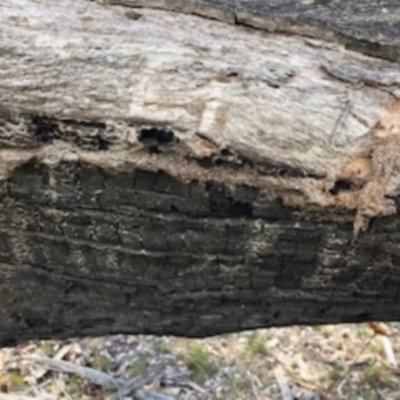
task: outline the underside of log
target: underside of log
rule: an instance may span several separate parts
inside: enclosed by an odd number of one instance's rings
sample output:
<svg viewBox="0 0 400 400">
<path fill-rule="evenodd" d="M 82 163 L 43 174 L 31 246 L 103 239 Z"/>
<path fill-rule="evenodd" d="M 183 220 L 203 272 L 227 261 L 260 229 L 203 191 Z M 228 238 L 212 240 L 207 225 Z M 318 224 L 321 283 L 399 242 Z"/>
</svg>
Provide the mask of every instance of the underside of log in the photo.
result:
<svg viewBox="0 0 400 400">
<path fill-rule="evenodd" d="M 400 8 L 395 1 L 366 1 L 361 4 L 345 1 L 288 2 L 252 0 L 222 1 L 115 0 L 94 2 L 86 0 L 14 0 L 0 5 L 0 345 L 35 337 L 59 337 L 121 333 L 143 333 L 203 336 L 258 327 L 357 321 L 400 319 L 400 234 L 397 207 L 400 184 L 400 74 L 399 70 L 400 42 L 398 32 Z"/>
</svg>

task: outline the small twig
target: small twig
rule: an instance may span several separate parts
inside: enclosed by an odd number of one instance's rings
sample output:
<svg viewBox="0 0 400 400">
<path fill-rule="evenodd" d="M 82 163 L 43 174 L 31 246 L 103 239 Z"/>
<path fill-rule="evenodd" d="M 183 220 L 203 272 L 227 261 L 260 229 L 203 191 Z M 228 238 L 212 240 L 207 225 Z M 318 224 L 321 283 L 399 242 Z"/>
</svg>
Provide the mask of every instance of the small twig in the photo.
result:
<svg viewBox="0 0 400 400">
<path fill-rule="evenodd" d="M 62 346 L 60 350 L 57 351 L 53 358 L 56 360 L 61 360 L 65 358 L 65 356 L 69 354 L 75 345 L 76 344 L 69 344 Z"/>
<path fill-rule="evenodd" d="M 137 400 L 174 400 L 174 398 L 170 396 L 164 394 L 151 392 L 144 390 L 139 390 L 134 393 L 134 398 Z"/>
<path fill-rule="evenodd" d="M 276 367 L 275 367 L 273 371 L 281 393 L 282 397 L 283 400 L 294 400 L 294 396 L 288 384 L 283 370 L 282 367 L 278 366 Z"/>
<path fill-rule="evenodd" d="M 181 382 L 175 382 L 171 378 L 167 379 L 163 379 L 162 384 L 162 386 L 167 387 L 171 387 L 187 389 L 200 393 L 204 395 L 207 394 L 207 391 L 201 387 L 196 383 L 191 381 Z"/>
<path fill-rule="evenodd" d="M 158 372 L 153 372 L 144 377 L 137 377 L 128 381 L 120 388 L 119 387 L 118 393 L 107 397 L 107 400 L 116 400 L 120 398 L 123 398 L 132 394 L 136 398 L 138 390 L 145 386 L 150 384 L 160 377 L 161 377 L 162 373 Z"/>
<path fill-rule="evenodd" d="M 340 380 L 333 384 L 331 388 L 332 392 L 335 391 L 339 392 L 342 386 L 346 383 L 350 376 L 350 374 L 356 365 L 357 362 L 359 358 L 363 353 L 365 350 L 376 336 L 378 334 L 374 333 L 365 343 L 359 352 L 350 364 L 350 366 L 343 372 L 347 374 Z"/>
<path fill-rule="evenodd" d="M 84 367 L 68 362 L 60 360 L 56 360 L 45 357 L 41 358 L 37 357 L 24 357 L 23 359 L 43 364 L 48 368 L 55 371 L 67 373 L 71 373 L 79 376 L 84 379 L 86 379 L 97 385 L 113 389 L 121 389 L 126 382 L 126 380 L 122 379 L 116 379 L 104 373 L 88 367 Z"/>
<path fill-rule="evenodd" d="M 112 389 L 116 389 L 118 392 L 108 397 L 107 400 L 118 400 L 130 395 L 139 400 L 174 400 L 169 396 L 158 393 L 154 393 L 141 389 L 144 386 L 148 385 L 161 376 L 159 371 L 150 373 L 147 377 L 138 377 L 130 380 L 113 378 L 106 374 L 88 367 L 79 366 L 69 362 L 47 358 L 29 357 L 25 357 L 24 359 L 46 365 L 50 369 L 56 371 L 75 374 L 98 385 Z M 18 399 L 10 399 L 14 400 Z"/>
<path fill-rule="evenodd" d="M 56 400 L 56 398 L 50 395 L 46 394 L 33 397 L 19 394 L 10 394 L 0 393 L 0 400 Z"/>
<path fill-rule="evenodd" d="M 259 400 L 261 399 L 258 392 L 255 382 L 254 376 L 248 371 L 247 370 L 246 374 L 248 377 L 250 381 L 251 387 L 253 394 L 255 400 Z"/>
<path fill-rule="evenodd" d="M 396 369 L 398 368 L 398 364 L 394 353 L 392 344 L 389 337 L 385 336 L 381 336 L 381 340 L 386 358 L 387 362 L 389 363 L 392 368 Z"/>
<path fill-rule="evenodd" d="M 374 386 L 376 385 L 372 385 L 372 388 L 377 395 L 379 399 L 383 400 L 387 399 L 386 398 L 382 393 L 377 387 Z"/>
</svg>

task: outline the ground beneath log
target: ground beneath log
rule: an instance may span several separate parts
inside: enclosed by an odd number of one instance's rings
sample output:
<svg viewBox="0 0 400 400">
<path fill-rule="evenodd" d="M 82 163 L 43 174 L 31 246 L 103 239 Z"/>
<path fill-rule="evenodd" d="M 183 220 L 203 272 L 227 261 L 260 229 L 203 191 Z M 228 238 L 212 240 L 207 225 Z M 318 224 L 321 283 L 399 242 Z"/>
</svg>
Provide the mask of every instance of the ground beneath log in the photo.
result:
<svg viewBox="0 0 400 400">
<path fill-rule="evenodd" d="M 29 342 L 14 348 L 8 348 L 0 350 L 0 399 L 24 400 L 30 398 L 45 400 L 56 399 L 94 399 L 98 400 L 141 399 L 302 399 L 349 399 L 353 400 L 390 399 L 400 399 L 400 370 L 396 365 L 396 355 L 400 356 L 400 323 L 372 327 L 368 324 L 306 327 L 277 328 L 225 335 L 200 340 L 145 336 L 116 336 L 82 340 Z"/>
</svg>

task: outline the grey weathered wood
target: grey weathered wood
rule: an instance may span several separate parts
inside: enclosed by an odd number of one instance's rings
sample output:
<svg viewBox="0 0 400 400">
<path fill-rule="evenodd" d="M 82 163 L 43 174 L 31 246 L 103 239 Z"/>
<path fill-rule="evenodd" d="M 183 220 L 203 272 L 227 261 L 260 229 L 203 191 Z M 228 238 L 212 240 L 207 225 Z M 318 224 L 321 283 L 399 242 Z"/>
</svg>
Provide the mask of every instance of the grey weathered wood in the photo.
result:
<svg viewBox="0 0 400 400">
<path fill-rule="evenodd" d="M 203 16 L 235 24 L 239 24 L 272 32 L 288 33 L 329 40 L 334 40 L 362 53 L 394 61 L 400 61 L 400 24 L 399 3 L 395 0 L 374 0 L 358 1 L 336 0 L 242 0 L 101 0 L 107 4 L 125 5 L 129 7 L 149 7 Z"/>
<path fill-rule="evenodd" d="M 259 327 L 290 324 L 399 319 L 398 291 L 400 251 L 397 210 L 400 163 L 399 65 L 395 62 L 400 46 L 395 24 L 400 8 L 394 1 L 355 4 L 336 1 L 313 3 L 261 1 L 155 1 L 15 0 L 0 3 L 0 198 L 0 344 L 35 337 L 58 337 L 125 332 L 199 336 Z"/>
</svg>

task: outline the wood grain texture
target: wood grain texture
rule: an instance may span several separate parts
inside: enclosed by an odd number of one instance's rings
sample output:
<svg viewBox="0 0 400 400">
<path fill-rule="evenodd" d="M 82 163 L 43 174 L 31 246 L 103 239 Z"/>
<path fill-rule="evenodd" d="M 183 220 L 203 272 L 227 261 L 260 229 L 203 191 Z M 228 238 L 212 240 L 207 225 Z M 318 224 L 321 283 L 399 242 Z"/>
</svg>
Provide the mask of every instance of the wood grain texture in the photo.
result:
<svg viewBox="0 0 400 400">
<path fill-rule="evenodd" d="M 347 47 L 358 51 L 362 53 L 394 61 L 400 61 L 400 4 L 395 0 L 370 0 L 358 1 L 334 0 L 190 0 L 98 0 L 110 4 L 122 4 L 126 6 L 135 7 L 157 8 L 172 11 L 199 15 L 231 23 L 244 25 L 272 32 L 280 32 L 301 35 L 343 43 Z"/>
<path fill-rule="evenodd" d="M 370 32 L 364 17 L 350 25 L 358 5 L 344 5 L 339 1 L 308 5 L 298 2 L 147 1 L 144 9 L 141 1 L 31 0 L 0 1 L 0 302 L 0 344 L 35 337 L 60 337 L 124 332 L 201 336 L 266 326 L 399 318 L 398 295 L 399 244 L 397 207 L 400 182 L 400 121 L 398 64 L 384 54 L 398 39 L 388 39 L 395 26 L 395 13 L 381 11 L 396 6 L 389 2 L 376 12 L 377 2 L 359 9 L 368 16 L 383 27 L 379 39 L 379 53 L 372 53 L 362 37 Z"/>
<path fill-rule="evenodd" d="M 334 178 L 351 156 L 360 152 L 368 143 L 372 131 L 398 92 L 398 66 L 345 50 L 340 46 L 326 46 L 294 36 L 263 34 L 196 17 L 143 9 L 143 17 L 135 20 L 125 17 L 126 9 L 109 8 L 86 1 L 56 3 L 51 1 L 32 2 L 20 0 L 4 6 L 0 21 L 4 35 L 0 80 L 1 89 L 0 102 L 3 108 L 32 114 L 41 114 L 62 119 L 94 120 L 106 123 L 120 121 L 133 125 L 161 126 L 171 131 L 194 158 L 203 158 L 224 151 L 240 164 L 249 160 L 260 170 L 281 169 L 297 175 Z M 127 129 L 109 127 L 119 143 L 125 143 Z M 321 199 L 305 186 L 301 185 L 306 196 L 322 205 L 331 200 Z M 25 137 L 23 128 L 17 135 L 11 134 L 12 140 L 21 140 Z M 10 140 L 5 138 L 2 145 L 9 146 Z"/>
</svg>

